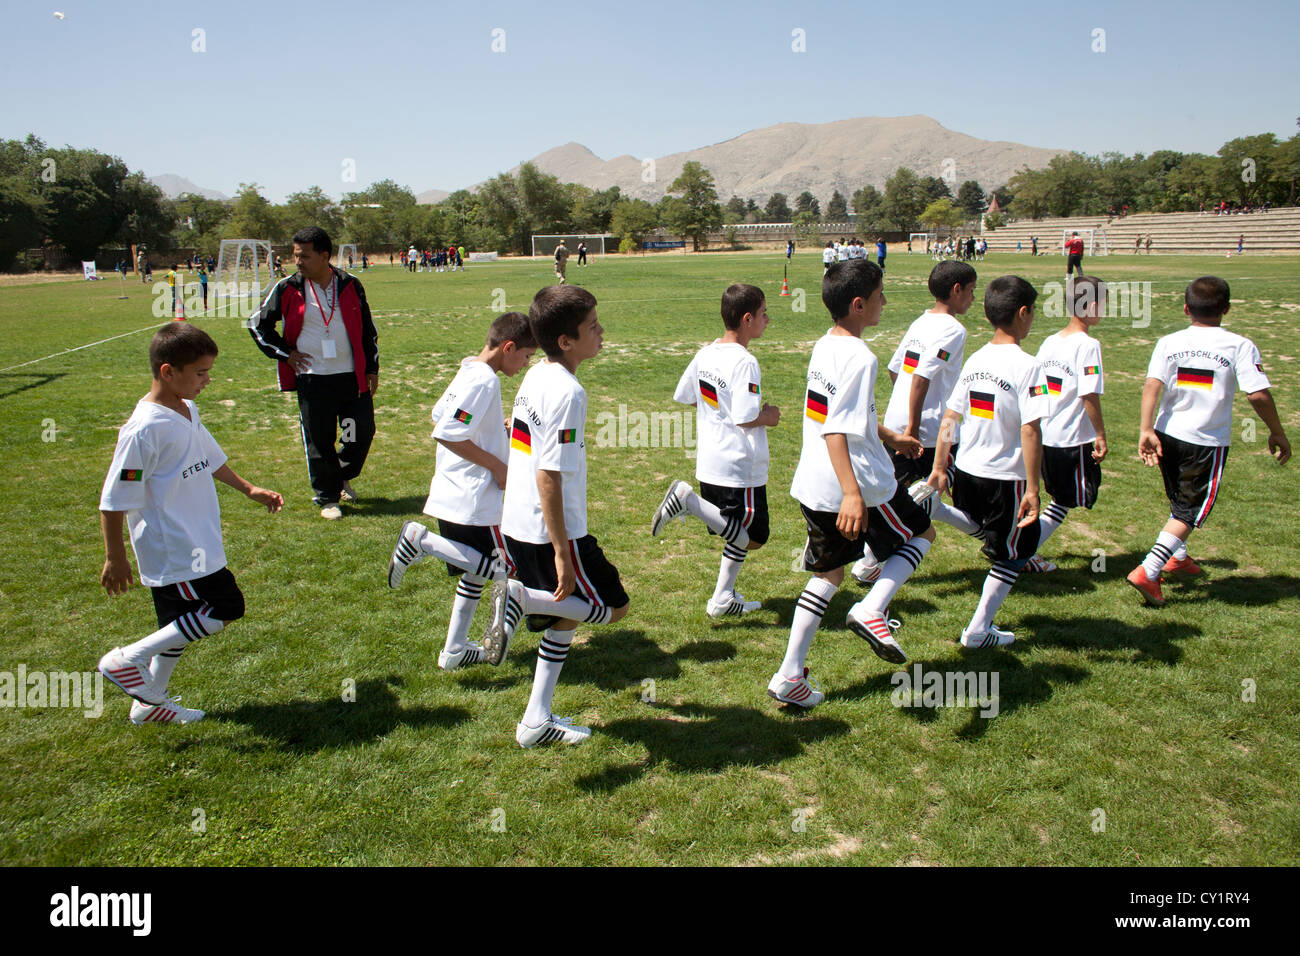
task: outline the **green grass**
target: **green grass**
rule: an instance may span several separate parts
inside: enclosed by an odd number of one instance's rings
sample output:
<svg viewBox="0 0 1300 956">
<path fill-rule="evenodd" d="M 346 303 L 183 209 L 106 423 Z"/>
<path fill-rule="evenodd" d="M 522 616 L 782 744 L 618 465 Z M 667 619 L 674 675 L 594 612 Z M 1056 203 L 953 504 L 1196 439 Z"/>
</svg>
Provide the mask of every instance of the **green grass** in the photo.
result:
<svg viewBox="0 0 1300 956">
<path fill-rule="evenodd" d="M 400 523 L 421 510 L 433 464 L 429 411 L 461 357 L 479 349 L 498 288 L 520 310 L 551 276 L 547 261 L 471 265 L 464 274 L 410 276 L 384 266 L 363 277 L 382 339 L 377 439 L 346 520 L 324 523 L 311 505 L 293 398 L 276 390 L 273 369 L 234 318 L 199 320 L 223 349 L 199 407 L 239 474 L 286 495 L 285 512 L 272 517 L 220 485 L 228 560 L 249 601 L 246 618 L 186 653 L 171 684 L 210 718 L 192 727 L 132 727 L 125 696 L 108 685 L 101 719 L 65 709 L 0 709 L 0 864 L 235 864 L 1295 864 L 1300 835 L 1293 774 L 1300 763 L 1300 710 L 1293 640 L 1299 603 L 1295 562 L 1296 465 L 1279 470 L 1258 440 L 1241 441 L 1249 405 L 1240 397 L 1226 487 L 1209 525 L 1191 542 L 1208 578 L 1168 588 L 1169 606 L 1147 610 L 1122 579 L 1150 546 L 1167 513 L 1158 476 L 1135 458 L 1139 390 L 1154 339 L 1183 325 L 1181 287 L 1204 271 L 1225 274 L 1236 298 L 1227 325 L 1260 345 L 1290 437 L 1297 439 L 1295 260 L 1150 257 L 1088 260 L 1105 279 L 1152 280 L 1156 296 L 1149 328 L 1110 318 L 1098 328 L 1108 373 L 1104 407 L 1112 449 L 1095 510 L 1075 513 L 1045 549 L 1062 570 L 1021 580 L 998 619 L 1023 638 L 1010 648 L 963 657 L 953 642 L 973 609 L 987 565 L 970 541 L 941 525 L 936 547 L 894 603 L 903 646 L 925 669 L 997 671 L 1001 713 L 986 720 L 970 709 L 895 708 L 889 668 L 841 625 L 860 588 L 847 584 L 833 602 L 809 660 L 830 699 L 810 714 L 784 714 L 763 691 L 784 650 L 794 600 L 808 576 L 791 568 L 805 531 L 789 490 L 800 434 L 797 415 L 809 349 L 828 325 L 819 301 L 820 257 L 808 252 L 791 265 L 790 286 L 808 291 L 806 313 L 777 296 L 784 257 L 762 254 L 603 260 L 569 275 L 597 295 L 607 348 L 579 371 L 589 395 L 590 524 L 633 598 L 629 617 L 610 628 L 580 628 L 556 695 L 556 709 L 594 727 L 583 748 L 522 751 L 512 737 L 530 687 L 537 637 L 521 635 L 503 667 L 437 671 L 453 585 L 441 567 L 420 565 L 391 593 L 383 574 Z M 98 496 L 118 429 L 149 384 L 144 331 L 0 374 L 0 446 L 7 514 L 0 528 L 0 670 L 91 670 L 102 651 L 154 629 L 152 604 L 142 588 L 111 600 L 99 586 Z M 721 549 L 695 524 L 649 538 L 648 519 L 671 476 L 694 477 L 683 449 L 596 447 L 595 417 L 605 411 L 672 411 L 671 391 L 692 351 L 719 333 L 718 300 L 729 281 L 751 281 L 767 289 L 773 324 L 753 348 L 764 371 L 764 393 L 787 417 L 771 434 L 772 541 L 746 563 L 740 586 L 765 608 L 741 621 L 716 624 L 703 615 Z M 144 287 L 110 282 L 0 287 L 0 369 L 155 324 Z M 907 325 L 927 304 L 928 258 L 897 253 L 889 257 L 886 315 L 870 346 L 885 361 Z M 1003 255 L 980 264 L 981 282 L 1014 270 L 1039 285 L 1060 276 L 1061 259 Z M 990 337 L 977 306 L 967 318 L 970 355 Z M 1031 351 L 1061 322 L 1041 316 L 1026 347 Z M 1093 832 L 1094 809 L 1106 811 L 1105 832 Z M 1256 684 L 1255 702 L 1241 700 L 1245 679 Z M 356 702 L 341 699 L 346 680 L 355 681 Z"/>
</svg>

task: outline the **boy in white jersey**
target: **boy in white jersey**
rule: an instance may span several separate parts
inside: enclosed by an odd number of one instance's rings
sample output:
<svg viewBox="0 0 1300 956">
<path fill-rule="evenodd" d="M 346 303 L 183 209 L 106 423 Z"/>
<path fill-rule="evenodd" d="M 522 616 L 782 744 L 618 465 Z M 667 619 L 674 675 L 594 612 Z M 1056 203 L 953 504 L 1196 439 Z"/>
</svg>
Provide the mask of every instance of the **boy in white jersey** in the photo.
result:
<svg viewBox="0 0 1300 956">
<path fill-rule="evenodd" d="M 1079 275 L 1068 288 L 1071 319 L 1062 331 L 1045 339 L 1036 356 L 1045 374 L 1049 392 L 1049 413 L 1042 423 L 1042 481 L 1052 500 L 1039 519 L 1039 548 L 1065 520 L 1071 508 L 1092 508 L 1096 501 L 1101 477 L 1100 464 L 1108 453 L 1100 400 L 1104 388 L 1100 342 L 1086 334 L 1106 311 L 1106 285 L 1095 276 Z M 1058 566 L 1035 554 L 1025 565 L 1026 572 L 1050 572 Z"/>
<path fill-rule="evenodd" d="M 927 479 L 933 469 L 939 426 L 947 401 L 963 363 L 967 333 L 957 317 L 964 315 L 973 303 L 978 273 L 965 262 L 940 262 L 932 270 L 927 284 L 936 304 L 912 322 L 891 359 L 888 369 L 893 388 L 883 421 L 886 428 L 921 440 L 925 452 L 917 458 L 891 451 L 895 477 L 905 488 Z M 928 484 L 920 484 L 911 492 L 933 520 L 942 521 L 968 534 L 975 534 L 978 527 L 963 514 L 941 501 Z M 851 575 L 862 585 L 874 581 L 880 567 L 869 553 L 852 568 Z M 945 467 L 952 479 L 952 456 L 958 449 L 954 444 Z"/>
<path fill-rule="evenodd" d="M 877 325 L 885 302 L 881 269 L 867 260 L 855 260 L 834 265 L 823 279 L 822 298 L 835 324 L 815 345 L 810 359 L 804 407 L 802 450 L 790 491 L 799 504 L 808 528 L 803 567 L 814 574 L 798 598 L 785 657 L 769 683 L 768 694 L 779 702 L 811 708 L 825 698 L 809 681 L 806 658 L 814 635 L 843 578 L 845 566 L 860 557 L 866 544 L 882 559 L 880 576 L 864 598 L 850 608 L 845 623 L 884 660 L 902 664 L 907 658 L 891 632 L 898 623 L 885 618 L 889 602 L 924 557 L 935 537 L 929 518 L 896 480 L 882 440 L 907 453 L 922 454 L 920 441 L 891 431 L 878 423 L 874 397 L 878 360 L 861 337 L 863 329 Z"/>
<path fill-rule="evenodd" d="M 432 533 L 424 524 L 412 521 L 404 523 L 388 566 L 388 586 L 398 588 L 408 567 L 428 556 L 444 560 L 451 575 L 460 574 L 443 650 L 439 653 L 438 666 L 448 672 L 486 660 L 499 666 L 501 657 L 485 655 L 483 646 L 467 639 L 469 628 L 487 580 L 504 574 L 503 544 L 500 527 L 507 468 L 508 449 L 498 372 L 510 378 L 527 366 L 537 348 L 526 315 L 513 312 L 499 316 L 490 327 L 484 347 L 476 357 L 464 359 L 455 378 L 433 408 L 436 469 L 423 512 L 438 519 L 440 535 Z"/>
<path fill-rule="evenodd" d="M 1201 569 L 1186 555 L 1185 544 L 1191 532 L 1205 523 L 1218 496 L 1231 438 L 1233 396 L 1235 388 L 1247 392 L 1251 407 L 1269 429 L 1268 450 L 1283 465 L 1291 458 L 1291 448 L 1280 421 L 1258 349 L 1250 340 L 1221 328 L 1222 317 L 1229 311 L 1230 295 L 1228 283 L 1219 277 L 1207 276 L 1194 280 L 1185 290 L 1185 314 L 1193 320 L 1188 328 L 1159 339 L 1152 354 L 1142 398 L 1139 454 L 1148 466 L 1159 464 L 1170 503 L 1170 517 L 1145 560 L 1128 575 L 1127 581 L 1144 595 L 1147 604 L 1164 605 L 1161 571 L 1197 574 Z"/>
<path fill-rule="evenodd" d="M 995 329 L 993 339 L 966 361 L 951 396 L 940 428 L 934 468 L 927 481 L 941 492 L 949 486 L 947 470 L 940 467 L 953 443 L 959 422 L 961 439 L 951 491 L 955 507 L 975 521 L 984 544 L 982 550 L 993 562 L 976 611 L 960 639 L 962 647 L 975 648 L 1012 644 L 1014 635 L 993 625 L 995 616 L 1029 557 L 1035 553 L 1039 534 L 1039 477 L 1041 465 L 1041 421 L 1048 413 L 1048 384 L 1039 363 L 1019 347 L 1032 326 L 1037 293 L 1030 283 L 1017 276 L 1002 276 L 992 281 L 985 291 L 984 310 Z"/>
<path fill-rule="evenodd" d="M 588 397 L 575 376 L 580 363 L 600 353 L 604 334 L 598 320 L 595 297 L 580 287 L 558 284 L 539 291 L 530 306 L 529 321 L 534 337 L 547 358 L 529 370 L 517 393 L 512 414 L 510 452 L 502 525 L 511 579 L 504 588 L 494 587 L 493 617 L 483 643 L 489 652 L 503 655 L 522 617 L 527 614 L 529 630 L 542 631 L 536 674 L 527 708 L 516 729 L 516 740 L 525 748 L 552 741 L 578 745 L 591 735 L 589 730 L 550 712 L 553 692 L 578 623 L 612 623 L 626 616 L 630 602 L 616 570 L 587 528 L 585 428 Z"/>
<path fill-rule="evenodd" d="M 837 253 L 835 243 L 828 242 L 822 254 L 823 255 L 824 273 L 837 259 Z"/>
<path fill-rule="evenodd" d="M 656 536 L 671 519 L 690 514 L 700 519 L 711 533 L 724 538 L 722 561 L 714 593 L 707 605 L 707 614 L 715 618 L 746 613 L 760 608 L 761 602 L 747 602 L 734 586 L 748 551 L 759 549 L 770 537 L 766 486 L 769 459 L 766 429 L 779 423 L 780 409 L 762 401 L 760 369 L 747 344 L 761 336 L 769 323 L 763 291 L 751 285 L 732 284 L 722 296 L 721 311 L 725 330 L 722 338 L 698 351 L 678 382 L 673 400 L 697 408 L 697 437 L 696 477 L 701 484 L 698 496 L 686 481 L 673 481 L 652 518 L 651 533 Z"/>
<path fill-rule="evenodd" d="M 110 596 L 126 592 L 133 581 L 123 542 L 124 517 L 129 530 L 142 584 L 151 588 L 159 629 L 132 644 L 109 651 L 99 660 L 98 671 L 135 699 L 129 714 L 132 723 L 201 721 L 204 711 L 181 707 L 165 693 L 172 672 L 187 644 L 218 632 L 244 614 L 244 597 L 226 564 L 214 478 L 237 489 L 275 514 L 283 505 L 281 494 L 248 484 L 234 472 L 220 446 L 201 423 L 194 400 L 207 384 L 218 349 L 209 334 L 185 322 L 169 323 L 156 333 L 149 348 L 154 383 L 121 430 L 100 500 L 101 526 L 107 555 L 100 579 Z"/>
</svg>

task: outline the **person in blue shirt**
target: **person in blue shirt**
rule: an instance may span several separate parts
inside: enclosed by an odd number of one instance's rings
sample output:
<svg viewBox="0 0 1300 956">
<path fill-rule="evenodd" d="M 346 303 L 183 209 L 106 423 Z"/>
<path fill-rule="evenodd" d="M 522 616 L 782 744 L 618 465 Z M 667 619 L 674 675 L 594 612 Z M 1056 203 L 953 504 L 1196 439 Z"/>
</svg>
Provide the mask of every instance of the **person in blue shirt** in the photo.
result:
<svg viewBox="0 0 1300 956">
<path fill-rule="evenodd" d="M 876 243 L 876 252 L 878 265 L 882 272 L 885 270 L 885 260 L 887 253 L 887 246 L 885 241 L 882 236 Z"/>
</svg>

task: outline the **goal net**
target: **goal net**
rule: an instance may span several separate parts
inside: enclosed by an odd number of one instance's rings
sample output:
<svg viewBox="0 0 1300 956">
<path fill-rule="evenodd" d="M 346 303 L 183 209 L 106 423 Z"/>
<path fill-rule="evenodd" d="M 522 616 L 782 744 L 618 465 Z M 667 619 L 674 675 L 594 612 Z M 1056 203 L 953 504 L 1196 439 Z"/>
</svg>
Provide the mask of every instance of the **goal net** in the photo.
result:
<svg viewBox="0 0 1300 956">
<path fill-rule="evenodd" d="M 545 257 L 553 257 L 556 249 L 562 241 L 575 264 L 579 253 L 579 244 L 585 243 L 588 256 L 605 256 L 605 234 L 567 234 L 565 235 L 532 235 L 532 258 Z"/>
<path fill-rule="evenodd" d="M 339 268 L 350 271 L 354 265 L 359 265 L 360 259 L 360 255 L 356 243 L 344 243 L 339 245 L 338 252 L 337 263 Z"/>
<path fill-rule="evenodd" d="M 930 245 L 935 240 L 936 236 L 934 233 L 911 233 L 908 238 L 909 252 L 918 253 L 927 253 L 930 249 Z"/>
<path fill-rule="evenodd" d="M 1106 229 L 1102 228 L 1097 229 L 1086 228 L 1082 229 L 1063 229 L 1063 235 L 1061 248 L 1064 254 L 1065 245 L 1072 237 L 1073 233 L 1077 232 L 1079 237 L 1084 242 L 1085 254 L 1090 256 L 1095 255 L 1104 256 L 1108 255 L 1108 247 Z"/>
<path fill-rule="evenodd" d="M 211 278 L 214 288 L 214 301 L 219 315 L 224 315 L 227 308 L 235 307 L 240 315 L 250 315 L 260 304 L 263 291 L 273 284 L 273 256 L 271 244 L 268 240 L 243 239 L 229 239 L 221 241 L 215 274 Z"/>
</svg>

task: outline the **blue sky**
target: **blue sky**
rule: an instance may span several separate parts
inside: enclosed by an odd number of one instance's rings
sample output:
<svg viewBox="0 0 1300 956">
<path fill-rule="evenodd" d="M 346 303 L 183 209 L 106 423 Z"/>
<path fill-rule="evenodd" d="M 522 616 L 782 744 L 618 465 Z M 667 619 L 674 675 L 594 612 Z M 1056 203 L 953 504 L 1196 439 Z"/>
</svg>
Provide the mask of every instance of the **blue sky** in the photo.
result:
<svg viewBox="0 0 1300 956">
<path fill-rule="evenodd" d="M 1090 152 L 1214 151 L 1230 137 L 1270 131 L 1289 138 L 1300 114 L 1293 46 L 1300 37 L 1300 4 L 1292 2 L 978 2 L 656 3 L 622 2 L 470 3 L 465 0 L 277 3 L 212 0 L 203 3 L 84 0 L 5 0 L 0 45 L 0 138 L 35 133 L 52 146 L 72 145 L 105 150 L 150 175 L 171 172 L 232 195 L 240 182 L 258 182 L 271 200 L 314 184 L 335 196 L 387 177 L 420 191 L 467 187 L 552 147 L 576 140 L 606 160 L 620 154 L 649 157 L 702 146 L 778 122 L 824 122 L 858 116 L 930 115 L 950 129 L 987 139 Z M 344 160 L 355 160 L 356 183 L 343 181 Z M 494 29 L 504 31 L 504 52 L 493 52 Z M 794 30 L 803 30 L 805 51 L 794 52 Z M 1105 52 L 1094 52 L 1097 29 L 1104 30 Z"/>
</svg>

